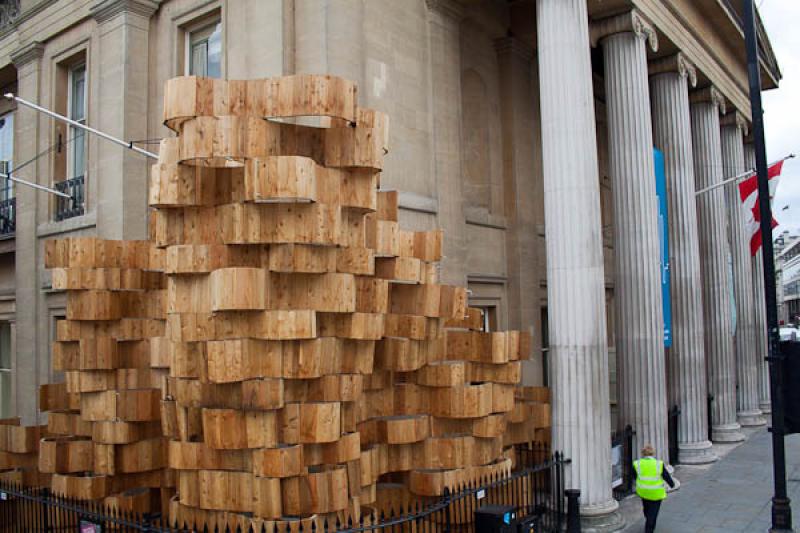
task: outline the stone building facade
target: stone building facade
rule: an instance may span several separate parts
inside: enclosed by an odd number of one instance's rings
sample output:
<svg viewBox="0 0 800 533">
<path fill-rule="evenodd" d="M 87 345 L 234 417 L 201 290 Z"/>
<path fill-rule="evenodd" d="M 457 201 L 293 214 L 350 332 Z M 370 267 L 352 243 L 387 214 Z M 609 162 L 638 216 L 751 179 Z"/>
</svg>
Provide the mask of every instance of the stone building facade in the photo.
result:
<svg viewBox="0 0 800 533">
<path fill-rule="evenodd" d="M 152 143 L 171 133 L 161 124 L 163 85 L 171 77 L 188 74 L 244 79 L 302 73 L 329 73 L 358 81 L 360 104 L 389 113 L 392 147 L 380 185 L 400 191 L 401 223 L 409 229 L 446 229 L 442 280 L 468 284 L 471 305 L 484 308 L 486 328 L 524 328 L 533 334 L 535 352 L 524 370 L 524 381 L 553 387 L 553 444 L 572 458 L 567 484 L 582 489 L 583 514 L 613 527 L 615 504 L 611 496 L 609 432 L 630 423 L 636 430 L 638 443 L 649 441 L 665 456 L 667 406 L 681 406 L 679 435 L 682 462 L 714 461 L 706 433 L 706 391 L 713 392 L 713 435 L 722 442 L 740 438 L 739 423 L 761 423 L 756 351 L 765 330 L 754 313 L 756 285 L 749 256 L 738 253 L 737 213 L 729 192 L 719 189 L 695 199 L 694 189 L 715 183 L 743 168 L 750 107 L 739 1 L 721 0 L 0 0 L 0 87 L 125 140 Z M 0 198 L 0 415 L 37 419 L 37 385 L 59 378 L 50 367 L 50 350 L 57 318 L 64 316 L 65 296 L 52 288 L 42 264 L 45 239 L 73 235 L 134 239 L 147 235 L 146 190 L 149 163 L 144 157 L 5 101 L 0 104 L 0 155 L 18 176 L 70 192 L 75 200 L 65 202 L 26 187 L 8 188 Z M 654 145 L 664 152 L 669 195 L 674 343 L 664 352 L 653 153 Z M 776 88 L 781 76 L 765 32 L 760 30 L 764 89 Z M 733 332 L 727 256 L 733 256 L 738 321 Z"/>
</svg>

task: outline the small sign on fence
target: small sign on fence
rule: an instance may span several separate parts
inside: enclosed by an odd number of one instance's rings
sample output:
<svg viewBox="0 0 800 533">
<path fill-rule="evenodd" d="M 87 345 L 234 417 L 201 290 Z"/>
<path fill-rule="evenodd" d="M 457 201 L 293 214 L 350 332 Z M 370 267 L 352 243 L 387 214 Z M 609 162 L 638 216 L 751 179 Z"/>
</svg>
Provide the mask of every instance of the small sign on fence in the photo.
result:
<svg viewBox="0 0 800 533">
<path fill-rule="evenodd" d="M 5 501 L 9 499 L 9 496 L 7 492 L 0 492 L 0 501 Z"/>
<path fill-rule="evenodd" d="M 612 489 L 622 485 L 623 481 L 623 466 L 622 462 L 623 452 L 623 444 L 612 445 L 611 451 Z"/>
<path fill-rule="evenodd" d="M 483 499 L 486 495 L 485 489 L 481 489 L 476 492 L 476 499 L 479 500 Z"/>
</svg>

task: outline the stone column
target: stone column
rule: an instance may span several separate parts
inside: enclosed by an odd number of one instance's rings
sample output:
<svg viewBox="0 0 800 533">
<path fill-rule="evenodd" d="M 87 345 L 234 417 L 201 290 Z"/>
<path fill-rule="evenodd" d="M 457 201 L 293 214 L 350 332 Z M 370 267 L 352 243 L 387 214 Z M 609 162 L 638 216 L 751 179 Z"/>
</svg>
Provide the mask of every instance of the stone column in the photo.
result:
<svg viewBox="0 0 800 533">
<path fill-rule="evenodd" d="M 462 174 L 461 165 L 461 91 L 460 24 L 463 14 L 461 6 L 453 0 L 425 0 L 428 7 L 428 17 L 431 81 L 431 105 L 433 113 L 433 137 L 434 167 L 438 205 L 437 221 L 447 236 L 444 243 L 441 280 L 446 283 L 466 285 L 466 270 L 465 263 L 467 240 L 464 234 L 465 223 L 461 185 Z"/>
<path fill-rule="evenodd" d="M 728 230 L 733 270 L 736 311 L 736 324 L 734 344 L 736 357 L 738 422 L 743 426 L 757 426 L 766 423 L 758 406 L 758 372 L 756 356 L 756 325 L 750 249 L 750 237 L 744 225 L 744 216 L 737 185 L 731 184 L 724 187 L 729 221 Z M 734 111 L 725 116 L 721 121 L 721 141 L 723 160 L 723 175 L 725 179 L 741 174 L 745 171 L 743 140 L 746 128 L 746 122 L 743 116 Z"/>
<path fill-rule="evenodd" d="M 15 267 L 16 273 L 16 349 L 13 361 L 13 371 L 15 416 L 21 416 L 23 425 L 32 425 L 38 422 L 37 404 L 40 367 L 47 358 L 42 356 L 38 342 L 37 333 L 40 327 L 38 311 L 43 305 L 38 266 L 41 260 L 41 252 L 37 236 L 40 206 L 46 211 L 50 200 L 47 194 L 27 186 L 16 186 L 16 195 Z M 40 102 L 42 87 L 42 57 L 45 49 L 41 43 L 32 42 L 13 52 L 11 58 L 17 70 L 18 96 L 33 102 Z M 32 109 L 20 105 L 15 113 L 15 161 L 24 161 L 35 157 L 40 150 L 39 143 L 43 127 L 42 117 Z M 21 178 L 35 182 L 47 179 L 46 158 L 42 158 L 15 173 Z"/>
<path fill-rule="evenodd" d="M 657 50 L 655 30 L 635 11 L 596 22 L 592 28 L 592 40 L 600 42 L 604 54 L 610 172 L 614 203 L 615 300 L 615 309 L 619 419 L 621 427 L 629 424 L 635 429 L 634 450 L 638 450 L 646 443 L 653 444 L 658 457 L 668 458 L 667 427 L 667 406 L 657 201 L 654 170 L 653 141 L 648 80 L 647 43 Z"/>
<path fill-rule="evenodd" d="M 697 289 L 701 284 L 700 258 L 697 213 L 695 197 L 696 188 L 694 171 L 688 88 L 696 84 L 696 73 L 694 68 L 681 53 L 651 63 L 651 97 L 654 145 L 664 153 L 666 182 L 668 194 L 672 322 L 673 343 L 667 360 L 669 405 L 678 405 L 681 410 L 678 429 L 679 463 L 700 464 L 712 462 L 717 459 L 707 438 L 707 390 L 702 295 Z"/>
<path fill-rule="evenodd" d="M 764 415 L 771 413 L 771 406 L 769 380 L 769 367 L 766 358 L 768 354 L 768 342 L 763 271 L 763 247 L 752 259 L 755 317 L 756 327 L 755 334 L 758 375 L 759 407 Z M 752 143 L 746 143 L 744 147 L 745 169 L 754 169 L 756 165 L 754 147 Z"/>
<path fill-rule="evenodd" d="M 581 512 L 584 519 L 611 529 L 621 527 L 622 521 L 611 493 L 610 450 L 610 424 L 608 362 L 598 167 L 586 0 L 537 0 L 537 25 L 546 233 L 548 314 L 552 387 L 553 445 L 572 460 L 566 471 L 566 487 L 581 489 Z"/>
<path fill-rule="evenodd" d="M 148 46 L 150 17 L 158 7 L 160 0 L 94 0 L 91 6 L 91 13 L 98 23 L 97 57 L 90 58 L 88 76 L 98 75 L 98 90 L 96 106 L 90 106 L 89 113 L 97 113 L 91 120 L 98 129 L 122 139 L 131 140 L 147 138 L 147 116 L 149 59 Z M 148 168 L 152 161 L 141 155 L 100 140 L 96 145 L 98 153 L 89 155 L 96 158 L 96 174 L 88 177 L 88 188 L 97 196 L 97 229 L 99 237 L 117 239 L 140 239 L 146 237 L 146 220 L 145 216 Z"/>
<path fill-rule="evenodd" d="M 729 248 L 727 236 L 727 217 L 724 192 L 722 186 L 697 196 L 697 210 L 699 229 L 703 308 L 709 392 L 714 398 L 712 405 L 712 440 L 716 442 L 734 442 L 745 440 L 736 418 L 736 379 L 734 351 L 731 330 L 731 299 L 728 275 L 728 262 Z M 695 179 L 698 190 L 721 182 L 723 178 L 719 118 L 719 112 L 725 108 L 724 98 L 714 87 L 692 93 L 690 105 Z"/>
</svg>

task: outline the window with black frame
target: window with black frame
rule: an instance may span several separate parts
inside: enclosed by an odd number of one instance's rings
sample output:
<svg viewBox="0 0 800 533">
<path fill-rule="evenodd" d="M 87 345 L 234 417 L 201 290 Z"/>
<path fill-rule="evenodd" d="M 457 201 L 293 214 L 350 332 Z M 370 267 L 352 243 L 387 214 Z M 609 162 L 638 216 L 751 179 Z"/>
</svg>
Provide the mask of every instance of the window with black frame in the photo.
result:
<svg viewBox="0 0 800 533">
<path fill-rule="evenodd" d="M 16 211 L 15 190 L 12 181 L 4 176 L 0 178 L 0 237 L 15 234 Z M 0 173 L 7 176 L 11 172 L 13 164 L 14 115 L 13 111 L 0 116 Z"/>
<path fill-rule="evenodd" d="M 77 126 L 69 126 L 66 142 L 60 140 L 58 145 L 66 144 L 67 151 L 66 180 L 54 183 L 54 188 L 69 195 L 69 198 L 59 197 L 56 201 L 55 220 L 63 220 L 82 215 L 85 211 L 86 144 L 85 132 Z M 68 91 L 67 100 L 67 110 L 69 118 L 81 124 L 86 124 L 86 106 L 87 72 L 85 62 L 69 67 L 67 87 Z"/>
<path fill-rule="evenodd" d="M 218 19 L 210 23 L 190 30 L 186 33 L 187 61 L 187 74 L 201 77 L 220 78 L 222 74 L 221 62 L 222 56 L 222 22 Z"/>
<path fill-rule="evenodd" d="M 12 363 L 11 350 L 12 346 L 11 339 L 11 323 L 3 320 L 0 324 L 0 418 L 8 418 L 11 414 L 11 407 L 12 371 Z"/>
</svg>

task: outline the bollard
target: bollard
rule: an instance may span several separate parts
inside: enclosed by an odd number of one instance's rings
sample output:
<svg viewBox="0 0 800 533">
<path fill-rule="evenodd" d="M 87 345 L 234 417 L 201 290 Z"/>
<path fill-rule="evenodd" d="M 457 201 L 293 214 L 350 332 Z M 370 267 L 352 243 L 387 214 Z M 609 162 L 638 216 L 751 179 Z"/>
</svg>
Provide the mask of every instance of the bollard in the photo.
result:
<svg viewBox="0 0 800 533">
<path fill-rule="evenodd" d="M 565 489 L 565 495 L 567 499 L 567 522 L 566 533 L 581 533 L 581 527 L 579 507 L 580 489 Z"/>
</svg>

